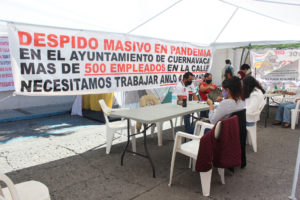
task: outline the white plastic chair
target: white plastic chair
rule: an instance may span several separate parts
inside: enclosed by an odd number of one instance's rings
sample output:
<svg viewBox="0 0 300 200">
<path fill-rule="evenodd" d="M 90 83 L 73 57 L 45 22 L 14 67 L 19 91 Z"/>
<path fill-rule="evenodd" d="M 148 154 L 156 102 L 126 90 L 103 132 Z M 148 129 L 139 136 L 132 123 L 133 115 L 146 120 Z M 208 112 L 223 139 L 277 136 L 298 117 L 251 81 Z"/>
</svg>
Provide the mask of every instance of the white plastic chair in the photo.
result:
<svg viewBox="0 0 300 200">
<path fill-rule="evenodd" d="M 298 120 L 300 111 L 299 105 L 300 107 L 300 100 L 298 100 L 296 105 L 295 109 L 292 109 L 291 112 L 291 129 L 293 129 L 294 131 L 296 124 L 298 124 Z"/>
<path fill-rule="evenodd" d="M 179 119 L 179 125 L 182 126 L 183 126 L 184 122 L 184 116 L 180 116 Z M 200 118 L 201 114 L 200 113 L 202 112 L 198 112 L 196 113 L 198 118 Z M 175 118 L 175 128 L 177 125 L 177 118 L 179 117 Z M 191 116 L 190 119 L 191 120 L 193 121 L 193 119 Z"/>
<path fill-rule="evenodd" d="M 5 200 L 51 200 L 49 192 L 47 186 L 40 182 L 31 180 L 31 181 L 22 182 L 15 185 L 11 180 L 11 179 L 4 174 L 0 172 L 0 181 L 3 181 L 7 186 L 8 187 L 4 188 L 2 190 L 0 186 L 0 196 Z"/>
<path fill-rule="evenodd" d="M 112 109 L 108 107 L 103 99 L 100 99 L 99 102 L 103 112 L 105 118 L 106 132 L 106 144 L 107 142 L 106 149 L 106 154 L 109 154 L 110 152 L 114 136 L 115 133 L 119 131 L 120 131 L 120 134 L 122 134 L 122 130 L 127 130 L 127 121 L 122 119 L 121 121 L 114 122 L 110 122 L 108 118 L 112 110 L 125 110 L 123 109 Z M 136 140 L 135 136 L 131 136 L 132 146 L 133 152 L 136 152 Z M 135 127 L 130 123 L 130 130 L 131 134 L 134 134 L 135 132 Z"/>
<path fill-rule="evenodd" d="M 256 121 L 255 125 L 251 126 L 246 126 L 247 132 L 247 140 L 250 145 L 252 145 L 254 153 L 255 152 L 257 152 L 257 123 Z M 260 115 L 266 104 L 266 101 L 257 112 L 251 113 L 247 113 L 247 116 L 254 117 L 255 117 L 259 120 Z"/>
<path fill-rule="evenodd" d="M 151 106 L 156 105 L 160 103 L 157 97 L 153 95 L 145 95 L 141 97 L 140 102 L 140 107 Z M 157 128 L 158 144 L 158 146 L 162 146 L 162 139 L 163 125 L 165 121 L 160 121 L 155 124 L 155 126 L 152 126 L 151 129 L 151 133 L 153 136 L 155 127 Z M 173 136 L 173 140 L 175 137 L 175 128 L 173 125 L 173 120 L 169 120 L 170 122 L 171 127 Z M 138 122 L 136 125 L 137 131 L 140 132 L 142 124 Z"/>
<path fill-rule="evenodd" d="M 213 128 L 214 124 L 209 124 L 204 122 L 198 121 L 196 124 L 195 128 L 194 135 L 189 134 L 182 132 L 177 132 L 173 149 L 171 164 L 170 173 L 169 184 L 167 185 L 171 186 L 172 182 L 175 161 L 176 155 L 177 152 L 185 155 L 191 158 L 194 162 L 193 161 L 193 166 L 195 166 L 195 162 L 197 158 L 199 147 L 200 140 L 203 135 L 206 128 Z M 212 173 L 212 169 L 207 172 L 200 172 L 200 176 L 203 196 L 209 196 L 210 194 L 211 178 Z M 215 131 L 215 137 L 218 138 L 221 132 L 221 121 L 219 121 L 216 126 Z M 224 169 L 220 168 L 218 168 L 218 172 L 221 178 L 222 185 L 226 183 L 225 182 Z M 182 139 L 184 138 L 191 139 L 191 141 L 182 144 Z M 196 134 L 199 133 L 199 135 Z"/>
</svg>

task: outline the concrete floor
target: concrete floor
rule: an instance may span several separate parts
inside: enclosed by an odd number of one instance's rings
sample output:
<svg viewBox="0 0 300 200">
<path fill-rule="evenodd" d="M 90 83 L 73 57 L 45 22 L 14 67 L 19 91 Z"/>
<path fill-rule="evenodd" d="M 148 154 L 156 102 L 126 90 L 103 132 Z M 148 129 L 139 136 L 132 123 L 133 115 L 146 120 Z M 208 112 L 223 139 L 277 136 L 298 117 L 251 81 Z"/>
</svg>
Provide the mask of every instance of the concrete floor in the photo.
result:
<svg viewBox="0 0 300 200">
<path fill-rule="evenodd" d="M 161 200 L 206 199 L 202 194 L 199 174 L 188 169 L 188 158 L 178 154 L 175 165 L 175 172 L 172 187 L 168 187 L 169 171 L 173 143 L 172 136 L 167 123 L 162 147 L 158 147 L 156 135 L 147 137 L 148 146 L 156 168 L 157 178 L 152 178 L 151 168 L 148 160 L 126 153 L 124 166 L 120 165 L 121 153 L 125 145 L 125 137 L 116 138 L 110 154 L 105 155 L 105 126 L 97 122 L 83 118 L 65 115 L 12 122 L 0 123 L 0 168 L 16 183 L 31 180 L 36 180 L 45 183 L 49 188 L 52 200 L 104 200 L 108 199 L 119 200 Z M 236 168 L 235 172 L 225 171 L 225 178 L 226 184 L 222 185 L 216 171 L 213 172 L 210 199 L 226 200 L 233 199 L 239 200 L 244 199 L 268 199 L 277 200 L 287 199 L 291 192 L 295 164 L 300 133 L 299 125 L 293 130 L 271 125 L 271 117 L 268 121 L 268 127 L 264 129 L 262 121 L 258 124 L 258 152 L 254 153 L 251 147 L 247 146 L 247 165 L 245 169 Z M 138 151 L 143 153 L 143 141 L 140 137 L 137 142 Z M 270 116 L 274 116 L 276 110 L 272 107 Z"/>
</svg>

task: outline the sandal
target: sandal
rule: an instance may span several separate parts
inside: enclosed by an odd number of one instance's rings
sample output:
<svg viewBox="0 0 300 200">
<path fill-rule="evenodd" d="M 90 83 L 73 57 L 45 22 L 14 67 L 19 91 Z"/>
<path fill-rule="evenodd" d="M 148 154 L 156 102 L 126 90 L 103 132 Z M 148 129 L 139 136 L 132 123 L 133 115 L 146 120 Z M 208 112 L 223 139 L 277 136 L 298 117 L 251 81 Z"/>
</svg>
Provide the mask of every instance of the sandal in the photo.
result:
<svg viewBox="0 0 300 200">
<path fill-rule="evenodd" d="M 289 123 L 284 123 L 282 127 L 285 128 L 290 128 L 291 126 L 291 124 Z"/>
<path fill-rule="evenodd" d="M 271 124 L 274 125 L 280 125 L 283 124 L 279 121 L 275 121 Z"/>
</svg>

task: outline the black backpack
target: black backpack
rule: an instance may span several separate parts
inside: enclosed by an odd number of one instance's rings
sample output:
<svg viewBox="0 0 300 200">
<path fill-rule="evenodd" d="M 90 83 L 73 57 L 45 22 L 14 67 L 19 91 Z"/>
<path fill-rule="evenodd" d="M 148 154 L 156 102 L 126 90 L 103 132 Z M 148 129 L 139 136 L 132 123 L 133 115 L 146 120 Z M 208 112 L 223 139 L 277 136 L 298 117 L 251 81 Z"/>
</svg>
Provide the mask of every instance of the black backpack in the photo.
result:
<svg viewBox="0 0 300 200">
<path fill-rule="evenodd" d="M 230 66 L 226 66 L 225 70 L 225 74 L 223 75 L 225 75 L 225 79 L 228 79 L 232 77 L 233 76 L 232 67 Z"/>
</svg>

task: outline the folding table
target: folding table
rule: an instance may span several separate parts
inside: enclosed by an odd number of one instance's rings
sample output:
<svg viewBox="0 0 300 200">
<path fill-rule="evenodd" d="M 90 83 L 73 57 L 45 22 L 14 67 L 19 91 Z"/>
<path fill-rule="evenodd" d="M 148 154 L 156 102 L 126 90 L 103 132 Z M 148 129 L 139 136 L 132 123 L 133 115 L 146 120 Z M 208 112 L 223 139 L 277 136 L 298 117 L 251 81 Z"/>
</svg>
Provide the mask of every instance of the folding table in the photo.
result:
<svg viewBox="0 0 300 200">
<path fill-rule="evenodd" d="M 204 111 L 209 109 L 209 106 L 207 104 L 195 102 L 187 102 L 187 107 L 183 107 L 179 105 L 172 105 L 171 103 L 154 105 L 155 106 L 148 106 L 134 109 L 117 111 L 112 111 L 111 116 L 123 118 L 127 119 L 128 127 L 127 132 L 128 134 L 127 143 L 121 157 L 121 165 L 123 165 L 123 160 L 126 152 L 130 152 L 148 159 L 150 163 L 152 168 L 153 176 L 155 179 L 155 168 L 149 152 L 147 147 L 146 138 L 146 130 L 150 127 L 154 125 L 155 123 L 170 120 L 177 117 L 182 116 L 196 112 Z M 144 138 L 144 146 L 146 155 L 130 151 L 128 148 L 130 140 L 130 136 L 129 123 L 130 120 L 134 120 L 140 122 L 144 124 L 149 124 L 143 131 L 135 134 L 143 134 Z"/>
</svg>

